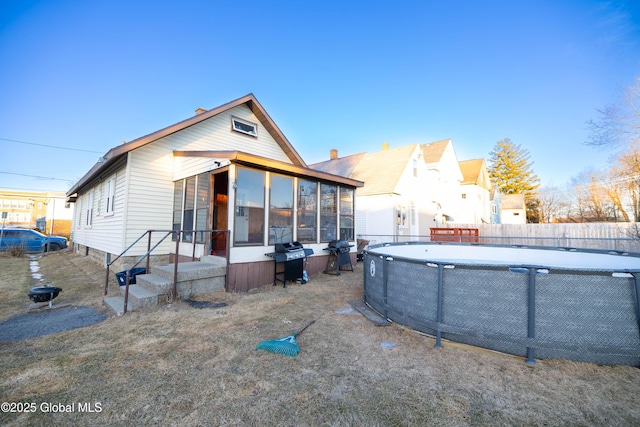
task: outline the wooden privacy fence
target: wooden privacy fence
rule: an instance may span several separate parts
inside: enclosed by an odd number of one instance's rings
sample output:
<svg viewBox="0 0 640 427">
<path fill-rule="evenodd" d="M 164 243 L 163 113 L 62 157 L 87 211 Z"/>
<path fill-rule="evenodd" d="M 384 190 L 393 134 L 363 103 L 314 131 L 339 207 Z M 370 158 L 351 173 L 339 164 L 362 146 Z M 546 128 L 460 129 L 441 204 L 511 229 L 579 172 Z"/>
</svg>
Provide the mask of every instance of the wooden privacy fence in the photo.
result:
<svg viewBox="0 0 640 427">
<path fill-rule="evenodd" d="M 451 228 L 458 229 L 478 229 L 479 243 L 539 246 L 548 246 L 599 249 L 640 252 L 640 239 L 638 235 L 640 228 L 639 223 L 623 223 L 580 223 L 558 224 L 442 224 L 441 229 Z"/>
<path fill-rule="evenodd" d="M 640 253 L 640 223 L 586 223 L 564 224 L 452 224 L 442 224 L 436 228 L 430 228 L 428 234 L 414 235 L 403 234 L 389 235 L 357 234 L 358 239 L 368 240 L 370 245 L 388 242 L 428 241 L 441 242 L 454 242 L 504 245 L 537 246 L 624 251 Z"/>
</svg>

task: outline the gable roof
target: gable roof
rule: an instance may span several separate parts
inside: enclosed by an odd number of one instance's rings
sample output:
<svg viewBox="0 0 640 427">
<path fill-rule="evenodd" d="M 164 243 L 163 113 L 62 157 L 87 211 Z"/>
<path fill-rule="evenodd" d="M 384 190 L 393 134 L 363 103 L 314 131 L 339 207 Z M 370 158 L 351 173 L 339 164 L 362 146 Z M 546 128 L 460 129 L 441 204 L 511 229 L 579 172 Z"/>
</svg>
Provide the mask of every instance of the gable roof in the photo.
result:
<svg viewBox="0 0 640 427">
<path fill-rule="evenodd" d="M 426 144 L 422 144 L 421 147 L 425 163 L 436 163 L 440 161 L 447 147 L 451 143 L 451 139 L 446 139 Z"/>
<path fill-rule="evenodd" d="M 460 184 L 467 185 L 477 185 L 488 190 L 492 188 L 486 169 L 485 160 L 482 158 L 470 160 L 459 161 L 459 166 L 463 176 L 463 180 Z"/>
<path fill-rule="evenodd" d="M 383 150 L 376 153 L 362 153 L 310 165 L 311 168 L 325 172 L 340 175 L 342 171 L 348 173 L 344 176 L 364 182 L 364 187 L 358 190 L 358 195 L 369 195 L 394 193 L 398 182 L 418 144 L 413 144 L 392 149 Z"/>
<path fill-rule="evenodd" d="M 294 165 L 304 168 L 308 167 L 304 161 L 251 92 L 247 95 L 214 108 L 200 113 L 194 116 L 154 132 L 118 146 L 111 149 L 67 192 L 68 197 L 86 185 L 102 172 L 108 168 L 129 152 L 167 136 L 180 131 L 242 104 L 246 105 L 258 119 L 262 125 L 273 137 L 276 142 Z"/>
<path fill-rule="evenodd" d="M 337 158 L 309 165 L 310 168 L 332 174 L 351 178 L 356 168 L 364 157 L 367 156 L 367 153 L 361 153 L 339 158 Z"/>
<path fill-rule="evenodd" d="M 501 209 L 505 210 L 514 209 L 525 209 L 525 200 L 523 194 L 510 194 L 506 195 L 501 195 Z"/>
</svg>

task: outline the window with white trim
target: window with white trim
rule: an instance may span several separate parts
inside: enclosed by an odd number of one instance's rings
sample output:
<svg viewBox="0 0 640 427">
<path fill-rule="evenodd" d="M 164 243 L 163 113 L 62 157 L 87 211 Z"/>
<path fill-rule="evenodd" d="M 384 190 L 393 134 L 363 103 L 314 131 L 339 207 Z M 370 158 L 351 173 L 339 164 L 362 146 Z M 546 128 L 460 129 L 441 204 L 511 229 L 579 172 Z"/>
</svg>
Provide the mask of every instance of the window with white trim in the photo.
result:
<svg viewBox="0 0 640 427">
<path fill-rule="evenodd" d="M 231 118 L 232 130 L 238 132 L 255 137 L 257 137 L 257 124 L 248 121 L 232 116 Z"/>
<path fill-rule="evenodd" d="M 92 225 L 93 209 L 93 203 L 94 193 L 92 189 L 88 194 L 87 196 L 86 217 L 86 221 L 85 223 L 86 227 L 91 227 Z"/>
<path fill-rule="evenodd" d="M 111 176 L 108 180 L 106 184 L 105 215 L 113 215 L 114 211 L 114 207 L 115 185 L 115 178 Z"/>
</svg>

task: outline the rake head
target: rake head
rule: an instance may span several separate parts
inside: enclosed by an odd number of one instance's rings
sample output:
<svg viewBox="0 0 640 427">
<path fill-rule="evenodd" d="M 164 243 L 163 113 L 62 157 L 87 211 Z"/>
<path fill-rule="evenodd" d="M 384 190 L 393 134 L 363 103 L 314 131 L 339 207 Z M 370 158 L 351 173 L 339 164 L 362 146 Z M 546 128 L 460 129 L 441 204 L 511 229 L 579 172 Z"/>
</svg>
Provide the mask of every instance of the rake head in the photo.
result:
<svg viewBox="0 0 640 427">
<path fill-rule="evenodd" d="M 294 334 L 283 338 L 266 341 L 262 342 L 257 345 L 256 349 L 259 349 L 292 357 L 296 357 L 300 351 L 295 338 L 297 334 Z"/>
</svg>

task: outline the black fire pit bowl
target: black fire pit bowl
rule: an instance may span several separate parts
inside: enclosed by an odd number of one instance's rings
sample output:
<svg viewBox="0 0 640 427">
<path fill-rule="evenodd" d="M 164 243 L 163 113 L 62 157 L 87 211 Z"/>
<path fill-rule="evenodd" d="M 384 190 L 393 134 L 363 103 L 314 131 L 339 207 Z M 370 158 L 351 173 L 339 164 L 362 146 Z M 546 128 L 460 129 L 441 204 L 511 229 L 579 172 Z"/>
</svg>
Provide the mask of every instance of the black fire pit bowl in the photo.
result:
<svg viewBox="0 0 640 427">
<path fill-rule="evenodd" d="M 51 305 L 51 301 L 57 297 L 62 290 L 60 287 L 42 286 L 44 287 L 34 287 L 28 295 L 31 300 L 36 303 L 46 302 L 48 301 Z"/>
</svg>

